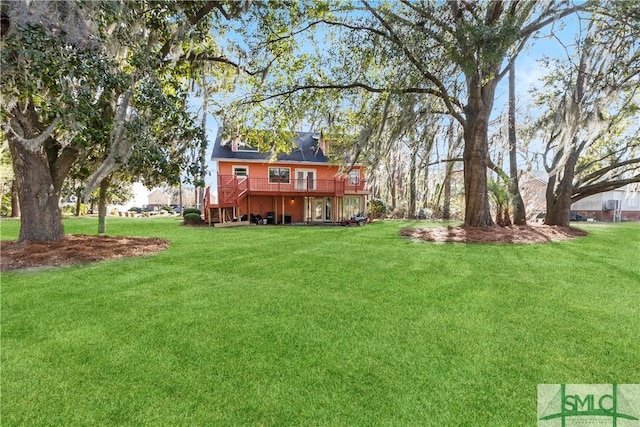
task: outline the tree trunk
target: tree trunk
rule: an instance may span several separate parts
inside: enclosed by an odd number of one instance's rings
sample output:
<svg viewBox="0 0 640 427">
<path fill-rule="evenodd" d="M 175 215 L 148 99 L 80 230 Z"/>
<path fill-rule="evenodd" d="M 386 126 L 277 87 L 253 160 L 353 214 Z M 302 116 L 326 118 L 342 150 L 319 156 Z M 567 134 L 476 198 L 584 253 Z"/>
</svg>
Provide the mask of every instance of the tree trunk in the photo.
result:
<svg viewBox="0 0 640 427">
<path fill-rule="evenodd" d="M 429 208 L 429 167 L 428 165 L 423 168 L 422 167 L 423 178 L 422 201 L 421 205 L 423 209 L 425 209 Z"/>
<path fill-rule="evenodd" d="M 182 213 L 183 205 L 183 197 L 182 182 L 182 178 L 180 175 L 179 182 L 179 202 L 180 214 Z"/>
<path fill-rule="evenodd" d="M 98 220 L 98 235 L 106 235 L 106 225 L 107 203 L 107 194 L 110 183 L 110 176 L 107 176 L 100 181 L 99 192 Z"/>
<path fill-rule="evenodd" d="M 544 224 L 548 225 L 565 226 L 569 226 L 570 217 L 571 195 L 571 190 L 566 188 L 566 184 L 564 179 L 561 180 L 555 191 L 549 188 L 556 179 L 551 179 L 548 184 L 546 210 Z"/>
<path fill-rule="evenodd" d="M 454 161 L 446 162 L 445 171 L 445 176 L 443 184 L 443 190 L 444 195 L 443 206 L 443 219 L 447 220 L 451 220 L 451 194 L 452 176 L 455 165 Z M 447 156 L 449 160 L 459 156 L 459 148 L 462 141 L 462 135 L 455 136 L 455 122 L 452 120 L 449 127 L 448 134 L 448 141 Z"/>
<path fill-rule="evenodd" d="M 202 211 L 204 211 L 204 190 L 206 190 L 202 187 L 196 187 L 195 189 L 196 203 L 196 207 Z"/>
<path fill-rule="evenodd" d="M 409 179 L 408 210 L 408 214 L 409 218 L 415 218 L 417 209 L 416 210 L 417 187 L 417 163 L 416 161 L 417 157 L 418 145 L 415 141 L 412 149 L 410 163 Z"/>
<path fill-rule="evenodd" d="M 206 151 L 207 145 L 201 143 L 199 152 L 200 174 L 198 178 L 200 187 L 199 189 L 200 199 L 201 211 L 204 212 L 205 211 L 204 200 L 206 188 Z M 202 127 L 202 131 L 206 136 L 206 121 L 207 117 L 209 93 L 208 92 L 208 85 L 204 83 L 203 88 L 203 104 L 202 108 L 203 112 L 201 127 Z"/>
<path fill-rule="evenodd" d="M 10 124 L 13 131 L 6 133 L 12 158 L 12 163 L 17 189 L 20 208 L 21 227 L 18 242 L 29 241 L 56 241 L 65 237 L 59 203 L 62 185 L 80 152 L 80 148 L 72 145 L 63 146 L 51 136 L 55 122 L 48 127 L 41 123 L 34 106 L 30 103 L 25 106 L 17 105 L 12 111 L 13 118 Z M 16 136 L 15 132 L 21 136 Z"/>
<path fill-rule="evenodd" d="M 491 217 L 488 198 L 487 181 L 488 137 L 488 121 L 491 108 L 485 104 L 481 98 L 470 95 L 471 100 L 466 109 L 467 123 L 464 130 L 464 138 L 465 142 L 463 154 L 464 168 L 465 214 L 465 225 L 473 227 L 486 227 L 494 224 Z"/>
<path fill-rule="evenodd" d="M 510 173 L 510 186 L 509 190 L 512 196 L 513 216 L 513 223 L 516 225 L 526 225 L 526 214 L 524 202 L 521 195 L 519 186 L 517 162 L 517 145 L 515 115 L 515 65 L 512 61 L 509 70 L 509 100 L 508 127 L 509 149 Z"/>
<path fill-rule="evenodd" d="M 47 157 L 42 148 L 34 152 L 29 151 L 20 141 L 8 134 L 9 145 L 13 161 L 13 169 L 18 191 L 18 196 L 21 213 L 21 226 L 18 241 L 56 241 L 64 238 L 64 232 L 61 211 L 59 206 L 60 188 L 56 188 Z"/>
<path fill-rule="evenodd" d="M 389 183 L 389 191 L 391 198 L 391 210 L 393 213 L 396 209 L 397 205 L 397 190 L 396 181 L 395 177 L 391 176 L 388 177 Z"/>
<path fill-rule="evenodd" d="M 77 217 L 79 217 L 81 213 L 82 197 L 82 191 L 80 187 L 77 187 L 75 193 L 76 198 L 75 215 Z"/>
<path fill-rule="evenodd" d="M 12 218 L 16 218 L 20 217 L 20 211 L 19 198 L 17 185 L 17 181 L 15 178 L 12 182 L 11 191 L 11 216 Z"/>
<path fill-rule="evenodd" d="M 451 220 L 451 181 L 454 162 L 451 162 L 445 166 L 445 176 L 443 184 L 443 220 Z"/>
<path fill-rule="evenodd" d="M 575 166 L 579 156 L 575 151 L 569 157 L 563 169 L 563 172 L 559 182 L 557 182 L 557 175 L 550 177 L 547 187 L 546 194 L 546 211 L 544 224 L 548 225 L 565 226 L 570 226 L 570 219 L 571 199 L 573 192 L 573 182 Z"/>
<path fill-rule="evenodd" d="M 488 194 L 487 179 L 488 153 L 488 125 L 493 103 L 497 81 L 494 78 L 485 82 L 482 73 L 477 72 L 472 75 L 467 75 L 468 102 L 465 107 L 464 144 L 463 156 L 464 168 L 465 212 L 465 225 L 473 227 L 486 227 L 494 225 L 491 217 Z"/>
</svg>

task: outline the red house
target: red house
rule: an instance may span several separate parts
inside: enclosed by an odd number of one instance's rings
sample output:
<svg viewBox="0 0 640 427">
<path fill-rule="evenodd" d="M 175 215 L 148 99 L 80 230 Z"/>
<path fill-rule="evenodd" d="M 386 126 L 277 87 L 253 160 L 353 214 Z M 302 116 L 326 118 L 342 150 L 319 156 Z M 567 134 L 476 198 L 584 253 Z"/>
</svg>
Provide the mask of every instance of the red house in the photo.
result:
<svg viewBox="0 0 640 427">
<path fill-rule="evenodd" d="M 244 221 L 251 221 L 262 224 L 317 223 L 334 223 L 349 219 L 361 212 L 365 212 L 367 197 L 370 193 L 366 188 L 363 168 L 356 163 L 349 171 L 334 163 L 330 163 L 326 155 L 326 142 L 320 139 L 319 135 L 311 133 L 299 133 L 295 141 L 295 148 L 289 153 L 280 153 L 274 161 L 272 153 L 263 153 L 237 139 L 223 140 L 219 134 L 215 142 L 211 160 L 217 163 L 217 200 L 213 198 L 209 187 L 205 195 L 204 219 L 211 224 Z"/>
</svg>

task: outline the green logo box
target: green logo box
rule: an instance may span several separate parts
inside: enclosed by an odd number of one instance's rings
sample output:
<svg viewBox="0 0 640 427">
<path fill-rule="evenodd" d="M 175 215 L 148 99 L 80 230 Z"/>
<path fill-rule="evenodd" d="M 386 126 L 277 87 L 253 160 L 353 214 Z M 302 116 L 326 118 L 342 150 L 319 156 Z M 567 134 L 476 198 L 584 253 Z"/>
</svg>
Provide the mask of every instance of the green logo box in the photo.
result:
<svg viewBox="0 0 640 427">
<path fill-rule="evenodd" d="M 537 399 L 538 408 L 537 415 L 539 427 L 640 427 L 640 384 L 538 384 Z"/>
</svg>

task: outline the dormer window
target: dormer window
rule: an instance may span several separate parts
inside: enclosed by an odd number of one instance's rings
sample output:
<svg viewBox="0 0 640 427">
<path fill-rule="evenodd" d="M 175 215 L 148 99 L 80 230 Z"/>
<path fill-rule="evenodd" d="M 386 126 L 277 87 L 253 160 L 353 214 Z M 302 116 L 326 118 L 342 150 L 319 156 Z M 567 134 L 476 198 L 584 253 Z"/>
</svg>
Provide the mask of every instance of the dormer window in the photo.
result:
<svg viewBox="0 0 640 427">
<path fill-rule="evenodd" d="M 229 141 L 222 145 L 230 145 L 233 152 L 258 152 L 258 148 L 251 145 L 246 141 L 242 140 L 241 138 L 236 136 Z"/>
</svg>

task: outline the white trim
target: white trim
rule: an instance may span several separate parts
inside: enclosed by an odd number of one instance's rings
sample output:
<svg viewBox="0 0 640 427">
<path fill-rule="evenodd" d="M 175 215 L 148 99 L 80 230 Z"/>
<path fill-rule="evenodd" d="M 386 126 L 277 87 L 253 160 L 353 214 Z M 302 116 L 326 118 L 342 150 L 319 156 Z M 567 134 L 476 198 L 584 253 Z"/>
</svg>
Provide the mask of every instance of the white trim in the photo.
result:
<svg viewBox="0 0 640 427">
<path fill-rule="evenodd" d="M 249 175 L 249 166 L 247 165 L 232 165 L 232 174 L 235 176 L 244 176 L 248 177 Z M 246 169 L 246 175 L 237 175 L 236 172 L 236 168 L 241 169 Z"/>
<path fill-rule="evenodd" d="M 267 175 L 269 185 L 270 184 L 291 184 L 291 167 L 282 166 L 276 165 L 272 166 L 268 166 Z M 271 169 L 287 169 L 289 172 L 289 181 L 287 182 L 280 182 L 282 181 L 272 182 L 271 179 L 271 172 L 270 174 Z"/>
<path fill-rule="evenodd" d="M 317 182 L 318 176 L 317 169 L 311 168 L 294 168 L 294 185 L 296 190 L 304 190 L 308 187 L 300 188 L 298 181 L 298 172 L 304 172 L 304 179 L 308 179 L 308 173 L 311 172 L 313 173 L 313 185 L 312 189 L 317 189 Z"/>
</svg>

